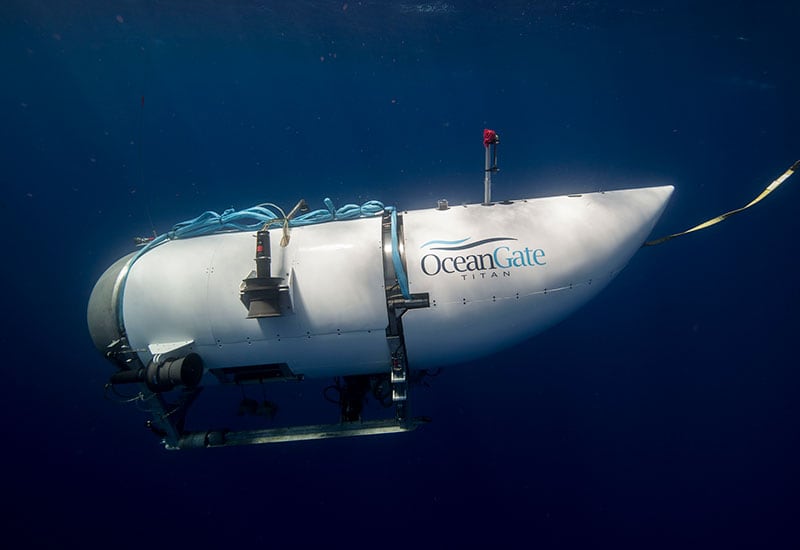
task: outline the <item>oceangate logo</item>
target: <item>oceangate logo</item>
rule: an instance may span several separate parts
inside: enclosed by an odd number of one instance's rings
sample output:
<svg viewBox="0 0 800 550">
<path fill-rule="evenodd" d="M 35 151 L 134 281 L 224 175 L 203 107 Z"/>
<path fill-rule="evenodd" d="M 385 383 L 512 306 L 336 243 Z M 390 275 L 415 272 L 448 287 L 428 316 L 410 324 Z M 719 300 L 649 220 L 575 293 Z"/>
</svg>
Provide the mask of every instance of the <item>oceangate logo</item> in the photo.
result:
<svg viewBox="0 0 800 550">
<path fill-rule="evenodd" d="M 432 240 L 421 245 L 420 249 L 427 249 L 431 252 L 424 255 L 420 261 L 422 272 L 429 276 L 435 276 L 441 273 L 454 274 L 462 274 L 462 278 L 466 279 L 470 272 L 475 279 L 475 272 L 492 272 L 490 277 L 498 277 L 497 271 L 502 271 L 503 276 L 510 276 L 511 270 L 518 268 L 530 268 L 546 265 L 545 252 L 542 248 L 535 248 L 514 246 L 513 242 L 505 244 L 495 245 L 491 251 L 462 254 L 457 253 L 491 244 L 519 240 L 512 237 L 492 237 L 470 242 L 470 237 L 452 241 L 444 240 Z"/>
</svg>

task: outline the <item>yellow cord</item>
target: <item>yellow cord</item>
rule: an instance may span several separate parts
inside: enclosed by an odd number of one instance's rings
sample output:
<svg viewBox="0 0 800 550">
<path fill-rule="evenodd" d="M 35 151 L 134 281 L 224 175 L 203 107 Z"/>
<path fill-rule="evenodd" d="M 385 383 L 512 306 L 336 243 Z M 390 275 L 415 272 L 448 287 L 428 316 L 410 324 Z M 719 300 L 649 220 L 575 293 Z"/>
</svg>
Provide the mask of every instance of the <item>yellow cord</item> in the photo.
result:
<svg viewBox="0 0 800 550">
<path fill-rule="evenodd" d="M 746 205 L 740 208 L 727 212 L 716 217 L 703 222 L 691 228 L 681 232 L 672 234 L 653 240 L 645 242 L 642 246 L 652 246 L 660 244 L 680 236 L 707 228 L 723 221 L 728 218 L 745 210 L 756 204 L 778 187 L 796 171 L 800 170 L 800 160 L 798 160 L 779 177 L 770 184 L 756 197 Z"/>
</svg>

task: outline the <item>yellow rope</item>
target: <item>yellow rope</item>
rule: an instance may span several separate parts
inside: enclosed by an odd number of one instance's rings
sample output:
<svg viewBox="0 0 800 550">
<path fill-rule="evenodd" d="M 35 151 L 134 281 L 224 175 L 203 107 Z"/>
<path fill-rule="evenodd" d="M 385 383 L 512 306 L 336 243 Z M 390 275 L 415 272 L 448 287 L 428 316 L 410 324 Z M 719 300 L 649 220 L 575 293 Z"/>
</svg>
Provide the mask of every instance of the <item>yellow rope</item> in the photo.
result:
<svg viewBox="0 0 800 550">
<path fill-rule="evenodd" d="M 660 244 L 680 236 L 707 228 L 723 221 L 728 218 L 745 210 L 756 204 L 778 187 L 796 171 L 800 170 L 800 160 L 798 160 L 779 177 L 770 184 L 756 197 L 746 205 L 740 208 L 727 212 L 716 217 L 703 222 L 682 232 L 672 234 L 653 240 L 645 242 L 642 246 L 652 246 Z"/>
</svg>

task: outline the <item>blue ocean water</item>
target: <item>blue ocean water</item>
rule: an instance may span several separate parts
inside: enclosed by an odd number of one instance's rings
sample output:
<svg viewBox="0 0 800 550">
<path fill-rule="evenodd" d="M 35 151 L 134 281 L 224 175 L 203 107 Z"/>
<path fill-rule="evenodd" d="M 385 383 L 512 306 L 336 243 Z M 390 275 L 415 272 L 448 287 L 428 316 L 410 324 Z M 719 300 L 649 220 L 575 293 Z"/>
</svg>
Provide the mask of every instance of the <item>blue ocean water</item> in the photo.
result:
<svg viewBox="0 0 800 550">
<path fill-rule="evenodd" d="M 430 207 L 442 196 L 457 204 L 482 200 L 483 162 L 482 129 L 491 126 L 503 137 L 494 198 L 520 198 L 669 183 L 677 189 L 654 234 L 672 233 L 747 202 L 800 157 L 796 22 L 800 13 L 797 2 L 313 2 L 5 1 L 0 8 L 2 215 L 5 238 L 3 329 L 6 381 L 0 392 L 4 416 L 4 533 L 24 547 L 270 544 L 274 547 L 478 547 L 797 547 L 800 380 L 796 360 L 799 182 L 790 180 L 757 207 L 707 231 L 640 252 L 606 290 L 576 314 L 540 336 L 488 359 L 450 368 L 414 395 L 415 411 L 435 421 L 411 434 L 202 451 L 166 452 L 143 426 L 143 414 L 103 399 L 103 385 L 114 368 L 95 351 L 86 328 L 85 307 L 94 282 L 111 262 L 131 250 L 131 236 L 167 229 L 202 212 L 271 201 L 289 208 L 302 196 L 315 208 L 328 196 L 338 205 L 375 199 L 406 209 Z"/>
</svg>

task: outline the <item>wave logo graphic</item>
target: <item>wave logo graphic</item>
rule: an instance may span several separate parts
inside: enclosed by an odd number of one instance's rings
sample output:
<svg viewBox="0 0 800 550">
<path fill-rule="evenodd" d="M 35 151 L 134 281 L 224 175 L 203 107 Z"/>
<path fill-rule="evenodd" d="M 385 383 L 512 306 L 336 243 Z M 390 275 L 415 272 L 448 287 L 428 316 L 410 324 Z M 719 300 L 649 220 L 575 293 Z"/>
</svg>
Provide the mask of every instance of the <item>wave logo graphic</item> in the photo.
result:
<svg viewBox="0 0 800 550">
<path fill-rule="evenodd" d="M 471 242 L 471 237 L 455 240 L 430 240 L 421 245 L 420 249 L 426 249 L 430 251 L 421 258 L 420 263 L 421 270 L 428 276 L 434 276 L 444 273 L 450 274 L 459 273 L 466 279 L 466 275 L 472 272 L 481 272 L 492 271 L 491 277 L 497 277 L 497 270 L 502 270 L 504 276 L 509 276 L 512 269 L 519 268 L 543 266 L 547 264 L 544 250 L 540 248 L 533 249 L 529 247 L 521 248 L 515 247 L 505 244 L 495 246 L 491 251 L 462 254 L 456 254 L 490 244 L 519 240 L 513 237 L 503 237 L 499 236 L 481 239 Z"/>
<path fill-rule="evenodd" d="M 468 238 L 453 241 L 439 240 L 433 240 L 425 243 L 419 248 L 425 248 L 432 245 L 439 245 L 441 246 L 431 248 L 431 250 L 444 251 L 454 251 L 465 250 L 493 242 L 501 241 L 516 240 L 516 238 L 510 237 L 495 237 L 484 239 L 468 244 L 462 244 L 470 240 L 469 236 Z"/>
</svg>

